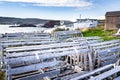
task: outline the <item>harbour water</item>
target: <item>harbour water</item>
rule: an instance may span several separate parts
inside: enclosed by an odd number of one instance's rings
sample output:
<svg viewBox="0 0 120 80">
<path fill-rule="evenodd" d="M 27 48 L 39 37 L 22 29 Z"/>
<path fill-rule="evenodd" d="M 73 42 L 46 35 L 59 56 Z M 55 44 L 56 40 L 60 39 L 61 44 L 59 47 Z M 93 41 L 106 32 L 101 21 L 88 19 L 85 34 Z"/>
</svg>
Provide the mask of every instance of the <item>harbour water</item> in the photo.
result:
<svg viewBox="0 0 120 80">
<path fill-rule="evenodd" d="M 40 32 L 46 29 L 47 28 L 37 27 L 21 27 L 23 28 L 19 27 L 8 27 L 11 25 L 0 25 L 0 34 L 8 33 L 12 33 L 23 32 Z"/>
</svg>

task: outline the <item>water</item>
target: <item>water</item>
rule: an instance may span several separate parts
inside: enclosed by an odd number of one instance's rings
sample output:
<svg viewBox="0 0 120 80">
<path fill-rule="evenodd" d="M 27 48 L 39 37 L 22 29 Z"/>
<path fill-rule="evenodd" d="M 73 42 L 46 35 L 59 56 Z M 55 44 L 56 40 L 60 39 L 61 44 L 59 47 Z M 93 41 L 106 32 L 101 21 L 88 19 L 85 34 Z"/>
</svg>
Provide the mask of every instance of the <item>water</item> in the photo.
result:
<svg viewBox="0 0 120 80">
<path fill-rule="evenodd" d="M 0 34 L 9 33 L 23 32 L 42 32 L 40 31 L 46 30 L 46 28 L 38 27 L 22 27 L 24 28 L 18 27 L 8 27 L 11 25 L 0 25 Z"/>
</svg>

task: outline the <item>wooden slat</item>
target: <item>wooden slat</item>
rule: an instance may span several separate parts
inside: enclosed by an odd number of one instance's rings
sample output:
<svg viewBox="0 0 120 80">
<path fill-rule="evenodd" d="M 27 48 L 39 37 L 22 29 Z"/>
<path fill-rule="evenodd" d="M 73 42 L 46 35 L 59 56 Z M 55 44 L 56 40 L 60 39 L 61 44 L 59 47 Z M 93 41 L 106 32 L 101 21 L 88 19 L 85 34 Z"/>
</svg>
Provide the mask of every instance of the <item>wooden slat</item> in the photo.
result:
<svg viewBox="0 0 120 80">
<path fill-rule="evenodd" d="M 120 51 L 120 46 L 116 46 L 118 47 L 115 47 L 103 50 L 99 50 L 97 51 L 99 54 L 99 56 L 104 56 L 110 54 L 108 53 L 112 53 L 115 52 Z"/>
<path fill-rule="evenodd" d="M 112 59 L 108 61 L 101 62 L 101 66 L 104 66 L 110 64 L 116 63 L 119 58 L 115 58 L 113 59 Z"/>
<path fill-rule="evenodd" d="M 101 74 L 90 79 L 91 80 L 96 80 L 97 79 L 102 80 L 116 73 L 120 72 L 120 66 L 116 66 L 115 68 L 105 72 Z"/>
<path fill-rule="evenodd" d="M 120 80 L 120 76 L 117 77 L 112 80 Z"/>
<path fill-rule="evenodd" d="M 47 44 L 54 43 L 58 43 L 60 41 L 42 41 L 38 42 L 34 41 L 35 42 L 22 42 L 10 43 L 5 43 L 1 44 L 5 46 L 3 47 L 10 46 L 14 46 L 27 45 L 34 45 Z"/>
<path fill-rule="evenodd" d="M 109 64 L 111 65 L 107 65 L 105 66 L 92 71 L 80 76 L 78 76 L 74 78 L 70 79 L 71 80 L 80 80 L 90 76 L 95 74 L 101 71 L 103 71 L 110 68 L 114 67 L 114 64 Z"/>
<path fill-rule="evenodd" d="M 76 47 L 71 46 L 73 47 L 60 48 L 56 48 L 45 50 L 39 50 L 26 52 L 22 52 L 12 53 L 9 54 L 9 52 L 6 56 L 6 58 L 10 58 L 14 57 L 12 58 L 19 57 L 29 56 L 33 56 L 37 53 L 38 54 L 50 53 L 54 53 L 64 51 L 69 51 L 77 49 L 82 49 L 80 50 L 85 49 L 86 49 L 86 46 L 74 46 Z"/>
<path fill-rule="evenodd" d="M 84 50 L 86 49 L 82 50 L 82 49 L 77 51 L 79 52 L 77 53 L 76 54 L 74 48 L 72 51 L 66 51 L 54 53 L 51 53 L 39 55 L 38 54 L 33 56 L 29 56 L 21 57 L 16 58 L 6 59 L 7 60 L 6 63 L 7 61 L 9 65 L 14 65 L 15 63 L 15 65 L 19 64 L 17 65 L 22 64 L 22 65 L 25 64 L 33 62 L 38 62 L 38 61 L 43 59 L 54 58 L 68 55 L 70 55 L 74 54 L 72 55 L 77 54 L 80 53 L 78 54 L 82 53 L 86 53 L 90 50 Z"/>
<path fill-rule="evenodd" d="M 113 55 L 102 57 L 104 58 L 100 58 L 101 61 L 111 60 L 119 57 L 119 54 L 113 54 Z"/>
<path fill-rule="evenodd" d="M 113 43 L 115 44 L 104 45 L 92 47 L 95 49 L 104 49 L 108 48 L 108 49 L 112 47 L 119 46 L 120 44 L 120 43 Z"/>
<path fill-rule="evenodd" d="M 3 35 L 8 38 L 17 37 L 25 37 L 23 36 L 27 37 L 40 36 L 45 36 L 43 37 L 47 36 L 51 36 L 49 34 L 45 33 L 24 33 L 21 32 L 17 33 L 7 33 Z"/>
<path fill-rule="evenodd" d="M 37 74 L 25 77 L 21 78 L 18 78 L 18 80 L 38 80 L 42 78 L 48 76 L 46 77 L 58 76 L 56 75 L 60 74 L 60 69 L 56 69 L 58 70 L 55 70 L 43 73 L 39 74 Z"/>
<path fill-rule="evenodd" d="M 26 42 L 33 42 L 36 41 L 34 42 L 47 41 L 59 41 L 51 38 L 41 39 L 42 38 L 37 39 L 33 39 L 35 38 L 31 39 L 33 38 L 29 39 L 25 39 L 15 40 L 10 40 L 2 41 L 0 42 L 4 44 L 7 43 L 5 44 L 9 43 L 13 43 Z"/>
<path fill-rule="evenodd" d="M 36 41 L 55 41 L 57 39 L 51 38 L 21 38 L 23 39 L 18 39 L 8 40 L 4 40 L 0 42 L 3 43 L 10 43 L 19 42 L 23 42 Z"/>
<path fill-rule="evenodd" d="M 91 46 L 93 47 L 103 45 L 107 45 L 116 43 L 120 43 L 120 40 L 113 40 L 111 41 L 107 41 L 103 42 L 90 45 Z"/>
<path fill-rule="evenodd" d="M 38 70 L 46 67 L 52 67 L 58 65 L 60 65 L 58 64 L 62 61 L 52 61 L 54 62 L 50 62 L 40 63 L 32 65 L 24 66 L 10 69 L 7 70 L 7 74 L 11 75 L 14 74 L 18 74 L 27 72 L 32 71 Z"/>
<path fill-rule="evenodd" d="M 9 52 L 18 52 L 23 51 L 36 50 L 44 49 L 47 48 L 45 49 L 50 48 L 58 48 L 65 47 L 74 46 L 81 45 L 77 42 L 70 42 L 66 43 L 59 43 L 46 45 L 42 45 L 30 46 L 26 46 L 18 47 L 6 48 L 6 51 Z"/>
</svg>

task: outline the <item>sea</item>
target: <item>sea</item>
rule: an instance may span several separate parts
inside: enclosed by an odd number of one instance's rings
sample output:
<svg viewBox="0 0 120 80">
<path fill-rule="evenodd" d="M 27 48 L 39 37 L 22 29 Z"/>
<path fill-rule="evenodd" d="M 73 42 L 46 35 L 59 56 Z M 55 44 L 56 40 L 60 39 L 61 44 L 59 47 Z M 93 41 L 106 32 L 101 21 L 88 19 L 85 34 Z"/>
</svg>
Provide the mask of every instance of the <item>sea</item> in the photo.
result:
<svg viewBox="0 0 120 80">
<path fill-rule="evenodd" d="M 38 27 L 8 27 L 12 25 L 0 25 L 0 34 L 11 33 L 25 32 L 27 33 L 28 32 L 41 32 L 47 29 L 48 28 Z"/>
</svg>

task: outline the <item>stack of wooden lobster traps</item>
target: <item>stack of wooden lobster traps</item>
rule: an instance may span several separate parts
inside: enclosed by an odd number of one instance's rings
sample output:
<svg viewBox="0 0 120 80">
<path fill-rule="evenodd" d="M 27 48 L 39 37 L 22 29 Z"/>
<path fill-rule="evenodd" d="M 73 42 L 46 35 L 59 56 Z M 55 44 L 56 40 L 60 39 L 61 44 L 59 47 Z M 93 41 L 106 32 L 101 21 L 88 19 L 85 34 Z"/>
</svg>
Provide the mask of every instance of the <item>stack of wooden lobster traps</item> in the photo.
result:
<svg viewBox="0 0 120 80">
<path fill-rule="evenodd" d="M 120 78 L 120 67 L 119 63 L 120 55 L 120 40 L 117 40 L 105 41 L 100 37 L 95 36 L 95 37 L 77 37 L 68 38 L 64 40 L 63 41 L 50 36 L 49 34 L 43 33 L 38 33 L 22 34 L 22 36 L 19 40 L 19 37 L 16 37 L 15 33 L 13 33 L 6 36 L 4 37 L 7 39 L 1 39 L 1 47 L 2 55 L 1 64 L 2 70 L 6 71 L 6 79 L 9 80 L 51 80 L 97 80 L 109 80 L 107 79 L 115 80 L 119 80 Z M 14 35 L 13 39 L 10 35 Z"/>
</svg>

